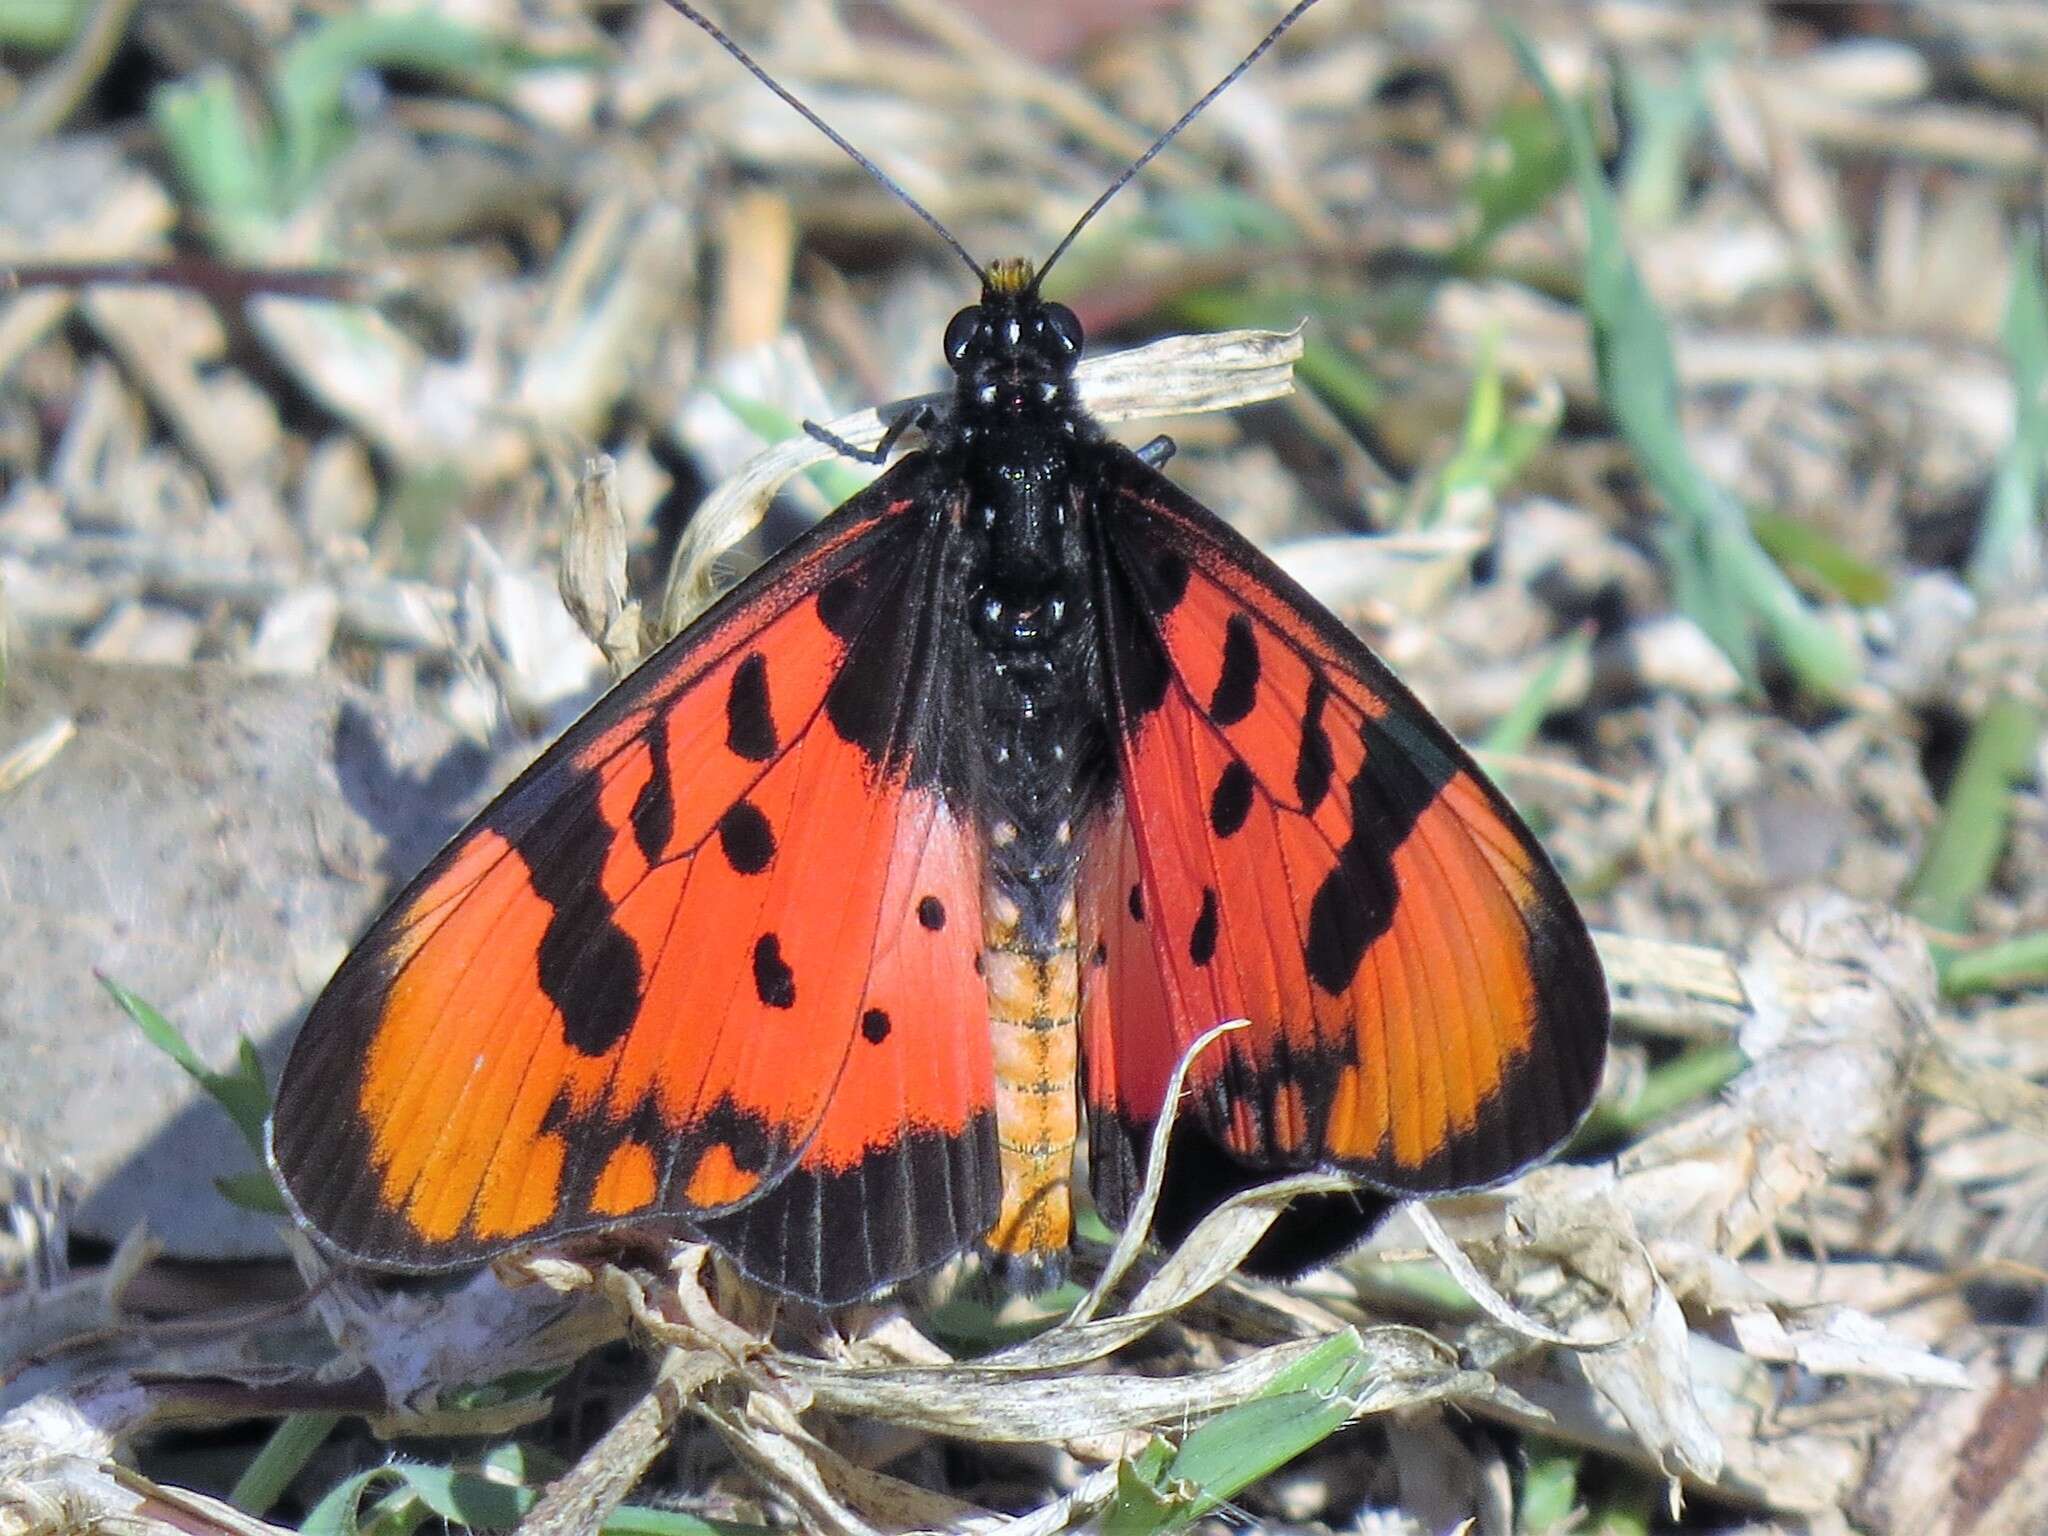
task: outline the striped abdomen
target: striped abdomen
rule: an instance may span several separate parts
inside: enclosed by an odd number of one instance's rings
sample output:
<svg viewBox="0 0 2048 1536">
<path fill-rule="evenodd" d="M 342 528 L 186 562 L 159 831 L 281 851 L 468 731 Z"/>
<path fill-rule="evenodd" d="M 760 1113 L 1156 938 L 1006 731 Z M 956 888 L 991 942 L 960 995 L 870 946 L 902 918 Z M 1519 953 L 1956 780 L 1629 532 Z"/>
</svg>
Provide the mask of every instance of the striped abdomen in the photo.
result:
<svg viewBox="0 0 2048 1536">
<path fill-rule="evenodd" d="M 1057 923 L 1047 939 L 1030 938 L 1016 902 L 993 882 L 984 895 L 985 972 L 996 1079 L 996 1121 L 1002 1200 L 1000 1216 L 985 1240 L 990 1251 L 1026 1272 L 1015 1279 L 1057 1280 L 1072 1231 L 1071 1178 L 1078 1128 L 1078 953 L 1074 903 L 1070 892 L 1058 910 Z"/>
</svg>

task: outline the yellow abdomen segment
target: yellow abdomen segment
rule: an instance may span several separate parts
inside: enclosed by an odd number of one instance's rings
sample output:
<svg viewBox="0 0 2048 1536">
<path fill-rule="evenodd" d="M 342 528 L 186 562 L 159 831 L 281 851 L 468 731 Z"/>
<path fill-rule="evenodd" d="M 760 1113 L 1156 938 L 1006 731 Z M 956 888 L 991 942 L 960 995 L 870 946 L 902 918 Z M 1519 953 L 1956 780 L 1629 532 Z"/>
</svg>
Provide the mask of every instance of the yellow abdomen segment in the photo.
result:
<svg viewBox="0 0 2048 1536">
<path fill-rule="evenodd" d="M 1022 939 L 1015 902 L 993 890 L 984 901 L 984 961 L 995 1072 L 996 1127 L 1002 1200 L 1000 1214 L 985 1243 L 998 1255 L 1028 1259 L 1064 1255 L 1071 1235 L 1071 1177 L 1078 1126 L 1078 950 L 1074 905 L 1070 897 L 1061 909 L 1055 943 L 1049 949 Z"/>
</svg>

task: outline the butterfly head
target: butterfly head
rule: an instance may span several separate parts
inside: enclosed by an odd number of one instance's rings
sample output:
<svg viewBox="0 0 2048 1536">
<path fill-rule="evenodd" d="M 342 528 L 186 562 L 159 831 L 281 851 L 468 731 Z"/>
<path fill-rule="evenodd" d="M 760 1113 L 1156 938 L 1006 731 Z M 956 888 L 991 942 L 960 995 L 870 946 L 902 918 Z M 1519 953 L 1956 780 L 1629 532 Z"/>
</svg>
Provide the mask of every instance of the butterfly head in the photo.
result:
<svg viewBox="0 0 2048 1536">
<path fill-rule="evenodd" d="M 959 379 L 962 405 L 1011 414 L 1064 411 L 1070 403 L 1070 381 L 1084 341 L 1080 321 L 1066 305 L 1041 299 L 1030 263 L 1005 259 L 990 266 L 980 302 L 955 314 L 943 338 L 946 358 Z"/>
</svg>

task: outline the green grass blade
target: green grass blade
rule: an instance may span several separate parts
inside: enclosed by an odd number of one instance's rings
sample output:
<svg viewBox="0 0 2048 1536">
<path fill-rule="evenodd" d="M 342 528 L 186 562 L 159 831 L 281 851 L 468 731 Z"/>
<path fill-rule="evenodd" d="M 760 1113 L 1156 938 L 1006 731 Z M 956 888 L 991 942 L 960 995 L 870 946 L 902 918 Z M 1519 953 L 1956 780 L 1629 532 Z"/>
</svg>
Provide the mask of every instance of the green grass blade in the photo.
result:
<svg viewBox="0 0 2048 1536">
<path fill-rule="evenodd" d="M 168 159 L 202 213 L 206 234 L 218 248 L 235 255 L 258 255 L 278 210 L 276 145 L 250 122 L 228 71 L 217 69 L 159 87 L 150 97 L 149 112 Z"/>
<path fill-rule="evenodd" d="M 1500 109 L 1486 128 L 1474 170 L 1463 188 L 1462 199 L 1470 229 L 1450 252 L 1449 265 L 1462 272 L 1478 266 L 1497 236 L 1544 207 L 1568 181 L 1572 169 L 1557 120 L 1539 103 L 1515 99 Z"/>
<path fill-rule="evenodd" d="M 1906 910 L 1935 929 L 1959 934 L 1969 926 L 1971 904 L 1991 880 L 2006 844 L 2013 788 L 2032 773 L 2033 760 L 2043 723 L 2038 709 L 2017 699 L 2004 696 L 1990 703 L 1972 727 L 1937 826 L 1907 893 Z"/>
<path fill-rule="evenodd" d="M 287 207 L 296 205 L 335 153 L 346 146 L 354 130 L 342 103 L 349 78 L 365 68 L 395 68 L 493 94 L 502 89 L 508 76 L 506 56 L 486 34 L 423 8 L 412 12 L 343 11 L 319 23 L 285 50 L 274 79 L 273 91 L 282 132 L 281 194 Z"/>
<path fill-rule="evenodd" d="M 53 52 L 71 42 L 83 25 L 90 8 L 90 0 L 15 0 L 0 5 L 0 47 L 35 53 Z"/>
<path fill-rule="evenodd" d="M 2015 574 L 2039 570 L 2044 467 L 2048 467 L 2048 289 L 2044 289 L 2041 245 L 2038 236 L 2022 242 L 2015 252 L 2013 279 L 2003 329 L 2005 348 L 2013 370 L 2016 404 L 2016 430 L 1997 467 L 1969 570 L 1970 585 L 1981 595 L 1992 595 L 2013 581 Z"/>
<path fill-rule="evenodd" d="M 514 1483 L 500 1482 L 446 1466 L 396 1463 L 374 1468 L 347 1479 L 323 1497 L 299 1528 L 303 1536 L 354 1536 L 358 1532 L 410 1530 L 434 1517 L 471 1530 L 506 1530 L 517 1524 L 538 1497 L 533 1489 Z M 365 1514 L 362 1503 L 366 1493 L 377 1487 L 389 1488 Z"/>
<path fill-rule="evenodd" d="M 2008 992 L 2048 985 L 2048 931 L 2030 933 L 1975 949 L 1950 951 L 1938 957 L 1943 989 L 1948 996 L 1958 998 L 1986 992 Z"/>
<path fill-rule="evenodd" d="M 1592 628 L 1582 627 L 1557 644 L 1553 653 L 1509 711 L 1496 721 L 1478 746 L 1481 755 L 1509 755 L 1524 752 L 1549 713 L 1558 688 L 1573 671 L 1584 665 L 1591 652 Z"/>
<path fill-rule="evenodd" d="M 1677 1110 L 1702 1101 L 1728 1084 L 1748 1065 L 1748 1057 L 1734 1044 L 1706 1044 L 1691 1048 L 1655 1068 L 1644 1077 L 1637 1091 L 1625 1101 L 1600 1101 L 1572 1139 L 1572 1149 L 1608 1146 L 1633 1139 L 1637 1134 Z"/>
<path fill-rule="evenodd" d="M 343 1480 L 322 1497 L 308 1513 L 299 1527 L 302 1536 L 353 1536 L 361 1529 L 360 1506 L 364 1494 L 375 1484 L 402 1481 L 403 1469 L 395 1465 L 370 1469 Z"/>
<path fill-rule="evenodd" d="M 460 1530 L 511 1530 L 531 1509 L 539 1496 L 532 1486 L 449 1466 L 395 1463 L 368 1470 L 344 1480 L 319 1501 L 300 1527 L 302 1536 L 357 1536 L 358 1531 L 383 1536 L 415 1530 L 435 1520 Z M 765 1527 L 625 1504 L 611 1512 L 600 1528 L 610 1536 L 769 1536 Z M 365 1512 L 362 1501 L 373 1488 L 389 1489 Z"/>
<path fill-rule="evenodd" d="M 249 1514 L 260 1516 L 269 1511 L 326 1440 L 340 1420 L 339 1414 L 308 1412 L 289 1415 L 275 1426 L 268 1441 L 239 1477 L 229 1494 L 229 1501 Z"/>
<path fill-rule="evenodd" d="M 247 1173 L 215 1178 L 213 1182 L 216 1189 L 230 1205 L 259 1215 L 282 1218 L 289 1216 L 290 1211 L 274 1181 L 267 1172 L 252 1171 Z"/>
<path fill-rule="evenodd" d="M 1636 228 L 1659 228 L 1675 219 L 1684 200 L 1693 146 L 1707 118 L 1706 88 L 1710 74 L 1728 56 L 1729 48 L 1709 43 L 1696 49 L 1685 70 L 1674 79 L 1625 57 L 1621 60 L 1619 77 L 1630 125 L 1630 142 L 1620 173 L 1620 203 L 1628 226 Z"/>
<path fill-rule="evenodd" d="M 1550 1536 L 1573 1529 L 1570 1523 L 1578 1506 L 1578 1480 L 1583 1458 L 1578 1452 L 1533 1441 L 1528 1446 L 1516 1519 L 1517 1536 Z"/>
<path fill-rule="evenodd" d="M 1562 395 L 1553 390 L 1516 410 L 1509 407 L 1506 385 L 1497 360 L 1496 338 L 1489 334 L 1484 340 L 1469 396 L 1457 450 L 1439 472 L 1417 480 L 1400 523 L 1407 528 L 1436 527 L 1466 493 L 1499 494 L 1550 443 L 1562 418 Z"/>
<path fill-rule="evenodd" d="M 1807 691 L 1826 697 L 1841 696 L 1859 676 L 1859 659 L 1840 635 L 1811 609 L 1750 533 L 1746 515 L 1731 495 L 1701 471 L 1681 435 L 1677 366 L 1664 320 L 1626 248 L 1617 203 L 1604 179 L 1589 127 L 1581 111 L 1563 99 L 1520 30 L 1504 18 L 1497 24 L 1560 122 L 1589 228 L 1584 290 L 1602 399 L 1669 514 L 1660 542 L 1671 567 L 1678 604 L 1720 645 L 1753 687 L 1757 680 L 1757 636 L 1768 636 L 1786 665 Z"/>
<path fill-rule="evenodd" d="M 608 1515 L 599 1529 L 607 1536 L 777 1536 L 771 1528 L 753 1524 L 704 1518 L 677 1511 L 634 1505 L 621 1505 Z"/>
<path fill-rule="evenodd" d="M 141 1031 L 143 1036 L 180 1066 L 226 1111 L 260 1160 L 264 1150 L 263 1128 L 270 1109 L 270 1097 L 254 1052 L 245 1040 L 234 1068 L 225 1074 L 208 1068 L 176 1026 L 144 999 L 104 974 L 98 975 L 101 984 Z"/>
<path fill-rule="evenodd" d="M 1209 1513 L 1242 1488 L 1308 1450 L 1346 1423 L 1352 1412 L 1351 1392 L 1373 1365 L 1364 1345 L 1354 1333 L 1337 1334 L 1276 1379 L 1257 1397 L 1196 1427 L 1170 1455 L 1158 1441 L 1122 1472 L 1118 1497 L 1101 1517 L 1099 1528 L 1108 1536 L 1142 1536 L 1182 1529 Z"/>
<path fill-rule="evenodd" d="M 468 486 L 462 470 L 452 462 L 423 462 L 402 472 L 383 499 L 377 518 L 379 535 L 395 529 L 399 567 L 406 574 L 418 574 L 428 569 L 442 548 L 449 522 L 459 515 Z"/>
<path fill-rule="evenodd" d="M 1877 606 L 1889 600 L 1893 586 L 1885 571 L 1855 557 L 1836 540 L 1812 525 L 1781 513 L 1764 509 L 1751 509 L 1750 523 L 1759 543 L 1781 567 L 1807 577 L 1810 584 L 1819 583 L 1843 601 L 1860 606 Z"/>
</svg>

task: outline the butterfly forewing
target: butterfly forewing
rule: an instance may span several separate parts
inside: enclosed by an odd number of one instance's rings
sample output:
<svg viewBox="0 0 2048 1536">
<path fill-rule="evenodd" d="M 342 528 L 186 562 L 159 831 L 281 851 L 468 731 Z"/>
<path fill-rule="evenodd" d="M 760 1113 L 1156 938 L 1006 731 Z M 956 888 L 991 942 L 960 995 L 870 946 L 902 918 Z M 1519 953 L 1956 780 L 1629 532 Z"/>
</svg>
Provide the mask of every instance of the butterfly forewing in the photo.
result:
<svg viewBox="0 0 2048 1536">
<path fill-rule="evenodd" d="M 1190 1115 L 1228 1156 L 1254 1169 L 1339 1168 L 1388 1191 L 1424 1193 L 1496 1183 L 1554 1148 L 1581 1118 L 1597 1082 L 1608 1023 L 1604 984 L 1586 932 L 1558 878 L 1527 830 L 1452 739 L 1359 642 L 1251 546 L 1130 453 L 1109 448 L 1101 484 L 1102 619 L 1119 749 L 1122 804 L 1090 825 L 1082 872 L 1085 947 L 1097 961 L 1084 996 L 1084 1050 L 1098 1177 L 1125 1178 L 1155 1121 L 1173 1064 L 1198 1035 L 1225 1019 L 1250 1021 L 1196 1061 Z"/>
<path fill-rule="evenodd" d="M 873 486 L 629 678 L 534 765 L 400 897 L 346 961 L 309 1016 L 280 1084 L 271 1156 L 300 1214 L 338 1250 L 379 1264 L 434 1269 L 559 1235 L 666 1216 L 704 1222 L 761 1204 L 758 1217 L 724 1216 L 725 1245 L 758 1279 L 844 1300 L 956 1253 L 996 1209 L 986 1032 L 961 1028 L 981 1011 L 978 847 L 931 787 L 911 784 L 906 743 L 924 729 L 951 643 L 929 625 L 945 537 L 925 481 L 908 465 Z M 887 1238 L 845 1243 L 836 1227 L 851 1195 Z"/>
</svg>

